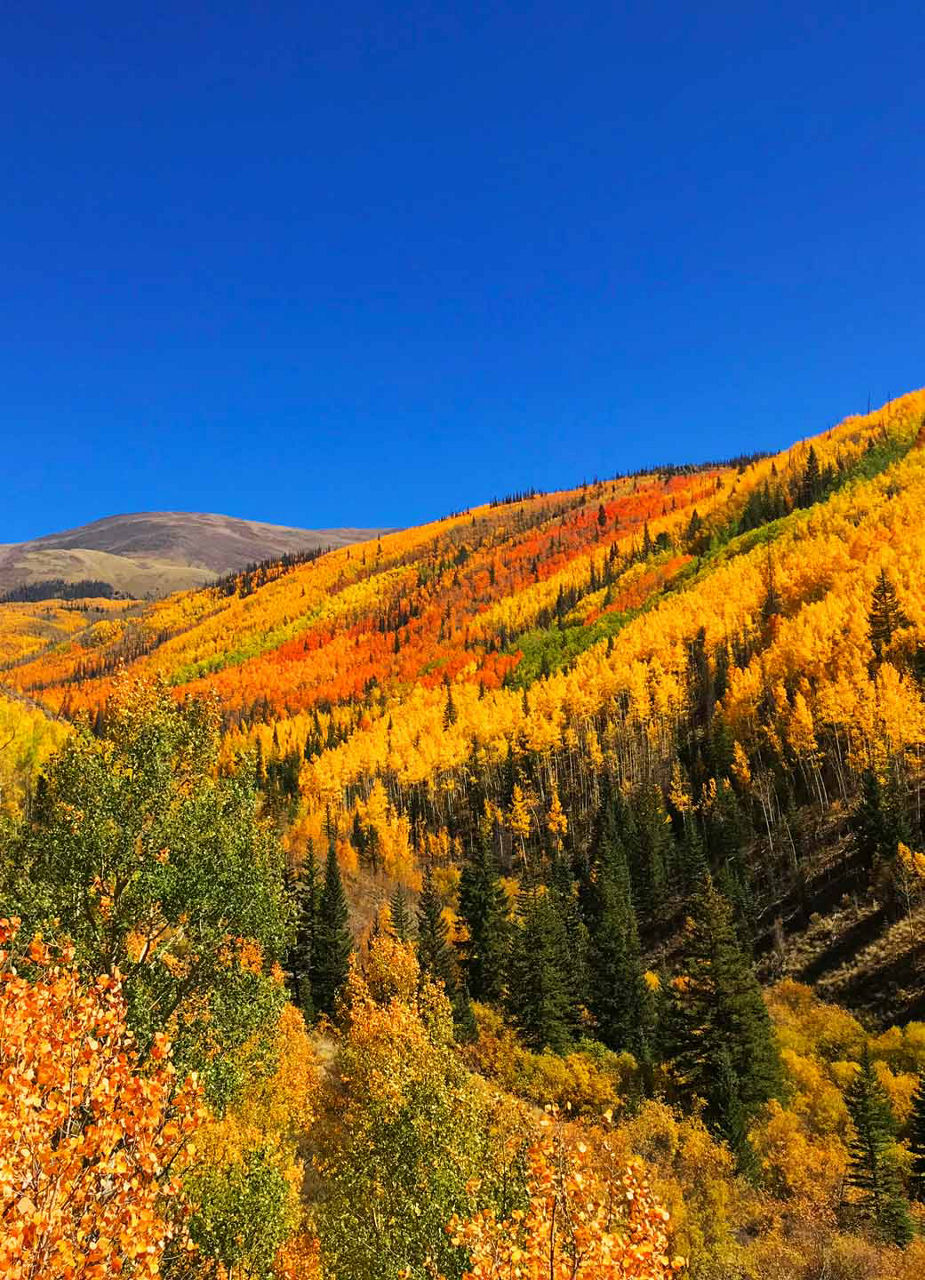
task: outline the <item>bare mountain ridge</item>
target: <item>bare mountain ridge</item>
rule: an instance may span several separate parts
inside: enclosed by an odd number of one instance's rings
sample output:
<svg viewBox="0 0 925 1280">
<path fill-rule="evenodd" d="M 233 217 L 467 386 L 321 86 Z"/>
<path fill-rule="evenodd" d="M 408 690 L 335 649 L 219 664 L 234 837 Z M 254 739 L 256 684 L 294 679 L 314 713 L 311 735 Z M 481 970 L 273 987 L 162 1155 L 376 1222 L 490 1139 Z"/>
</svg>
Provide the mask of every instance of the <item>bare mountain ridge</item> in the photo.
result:
<svg viewBox="0 0 925 1280">
<path fill-rule="evenodd" d="M 86 525 L 15 544 L 0 544 L 0 593 L 58 578 L 70 583 L 91 579 L 109 583 L 116 591 L 138 597 L 161 596 L 177 590 L 203 585 L 217 577 L 255 562 L 305 550 L 346 545 L 376 537 L 381 530 L 352 528 L 309 530 L 209 513 L 145 512 L 106 517 Z"/>
</svg>

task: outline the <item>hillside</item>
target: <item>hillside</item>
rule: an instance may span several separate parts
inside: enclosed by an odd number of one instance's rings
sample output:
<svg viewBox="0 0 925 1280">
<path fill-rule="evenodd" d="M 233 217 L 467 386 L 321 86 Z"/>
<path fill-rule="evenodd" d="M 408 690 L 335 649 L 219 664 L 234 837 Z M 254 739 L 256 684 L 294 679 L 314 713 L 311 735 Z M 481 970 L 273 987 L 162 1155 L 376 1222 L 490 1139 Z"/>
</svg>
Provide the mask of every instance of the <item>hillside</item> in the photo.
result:
<svg viewBox="0 0 925 1280">
<path fill-rule="evenodd" d="M 151 512 L 112 516 L 68 531 L 50 534 L 23 543 L 0 545 L 0 595 L 23 586 L 58 580 L 71 584 L 86 581 L 107 583 L 116 593 L 137 598 L 156 597 L 206 584 L 222 574 L 243 569 L 249 564 L 324 547 L 338 547 L 376 535 L 376 530 L 345 529 L 305 530 L 213 514 L 174 512 Z"/>
<path fill-rule="evenodd" d="M 0 898 L 43 964 L 45 938 L 72 938 L 88 972 L 126 975 L 125 1023 L 143 1046 L 169 1034 L 176 1066 L 199 1073 L 203 1155 L 186 1173 L 197 1256 L 168 1275 L 208 1278 L 214 1258 L 274 1279 L 498 1276 L 498 1257 L 557 1274 L 699 1280 L 913 1280 L 925 1263 L 925 1004 L 925 390 L 794 443 L 780 454 L 624 475 L 561 492 L 512 494 L 422 526 L 376 536 L 303 560 L 282 559 L 152 603 L 89 600 L 0 605 Z M 19 1082 L 24 1098 L 62 1069 L 51 1054 Z M 550 1239 L 559 1204 L 584 1226 Z M 612 1230 L 614 1203 L 639 1205 L 640 1218 Z M 49 981 L 49 1026 L 71 984 Z M 7 982 L 10 1021 L 30 993 Z"/>
<path fill-rule="evenodd" d="M 788 960 L 789 937 L 801 938 L 811 916 L 868 887 L 845 822 L 868 770 L 894 773 L 915 812 L 924 719 L 918 654 L 925 607 L 921 578 L 925 460 L 921 439 L 925 396 L 920 391 L 768 458 L 706 468 L 673 468 L 554 494 L 518 496 L 328 554 L 313 562 L 179 596 L 101 622 L 6 673 L 6 683 L 67 715 L 104 706 L 120 663 L 137 675 L 162 673 L 179 691 L 216 690 L 225 709 L 229 754 L 260 741 L 271 787 L 287 813 L 288 841 L 296 853 L 335 821 L 343 864 L 357 875 L 355 894 L 367 913 L 395 878 L 417 885 L 422 862 L 457 862 L 478 832 L 487 803 L 498 857 L 510 872 L 547 858 L 560 806 L 571 856 L 584 856 L 607 786 L 648 795 L 674 831 L 675 843 L 633 870 L 651 945 L 665 941 L 656 921 L 682 893 L 685 831 L 709 842 L 728 824 L 741 832 L 717 864 L 769 963 L 800 974 L 845 964 L 837 940 L 818 934 L 812 954 Z M 859 988 L 841 971 L 837 992 L 882 1017 L 920 1009 L 918 988 L 894 942 L 880 955 L 873 946 L 868 963 L 884 965 L 882 984 L 866 970 Z M 866 631 L 871 598 L 881 567 L 895 586 L 904 625 L 876 657 Z M 865 947 L 892 927 L 889 908 L 864 926 Z M 120 549 L 136 554 L 146 533 L 117 525 Z"/>
</svg>

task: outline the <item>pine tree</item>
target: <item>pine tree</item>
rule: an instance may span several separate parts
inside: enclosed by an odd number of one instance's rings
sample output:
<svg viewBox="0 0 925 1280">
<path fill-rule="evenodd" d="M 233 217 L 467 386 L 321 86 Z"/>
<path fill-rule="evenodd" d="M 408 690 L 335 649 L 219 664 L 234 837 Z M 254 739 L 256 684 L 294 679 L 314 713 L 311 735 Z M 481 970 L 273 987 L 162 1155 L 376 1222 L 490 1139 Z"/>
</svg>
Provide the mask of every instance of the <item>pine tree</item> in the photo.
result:
<svg viewBox="0 0 925 1280">
<path fill-rule="evenodd" d="M 412 939 L 414 931 L 414 919 L 408 905 L 404 889 L 401 884 L 397 884 L 390 900 L 390 923 L 391 931 L 400 942 L 407 943 Z"/>
<path fill-rule="evenodd" d="M 434 886 L 431 872 L 429 867 L 425 872 L 417 910 L 418 936 L 417 946 L 419 962 L 422 970 L 443 982 L 448 997 L 452 1000 L 457 988 L 457 971 L 449 940 L 448 927 L 443 917 L 441 902 Z"/>
<path fill-rule="evenodd" d="M 483 821 L 478 847 L 463 868 L 460 881 L 459 902 L 460 915 L 466 926 L 469 938 L 462 944 L 463 964 L 470 992 L 478 1001 L 497 1002 L 502 998 L 510 934 L 507 900 L 495 865 L 490 832 Z"/>
<path fill-rule="evenodd" d="M 912 1239 L 912 1226 L 907 1205 L 901 1193 L 898 1174 L 891 1150 L 896 1135 L 896 1124 L 888 1096 L 876 1076 L 868 1048 L 865 1044 L 858 1072 L 846 1093 L 845 1099 L 854 1130 L 849 1145 L 849 1180 L 861 1193 L 861 1211 L 872 1220 L 881 1239 L 904 1247 Z"/>
<path fill-rule="evenodd" d="M 422 971 L 442 982 L 453 1011 L 454 1026 L 458 1040 L 471 1038 L 474 1029 L 474 1020 L 467 992 L 461 982 L 455 956 L 449 940 L 449 931 L 442 913 L 442 907 L 429 867 L 425 873 L 417 911 L 417 942 L 418 958 Z"/>
<path fill-rule="evenodd" d="M 330 1014 L 334 1011 L 336 997 L 347 976 L 352 945 L 352 939 L 349 928 L 349 913 L 338 864 L 334 840 L 329 843 L 323 887 L 320 900 L 312 970 L 314 1001 L 317 1011 Z"/>
<path fill-rule="evenodd" d="M 822 487 L 820 469 L 817 455 L 814 447 L 810 446 L 805 470 L 801 479 L 799 493 L 799 504 L 804 507 L 812 505 L 821 495 Z"/>
<path fill-rule="evenodd" d="M 883 781 L 873 769 L 867 769 L 862 776 L 860 796 L 851 816 L 851 824 L 859 850 L 868 872 L 878 863 L 890 863 L 896 858 L 899 842 L 910 843 L 911 837 L 903 796 L 894 771 L 890 770 Z"/>
<path fill-rule="evenodd" d="M 912 1157 L 911 1174 L 911 1185 L 913 1193 L 917 1199 L 925 1201 L 925 1069 L 919 1075 L 918 1085 L 912 1101 L 912 1110 L 909 1124 L 910 1130 L 910 1149 Z"/>
<path fill-rule="evenodd" d="M 868 615 L 869 637 L 877 661 L 882 660 L 884 651 L 890 644 L 896 632 L 909 624 L 909 620 L 899 604 L 895 588 L 885 569 L 881 568 L 873 590 L 870 609 Z"/>
<path fill-rule="evenodd" d="M 694 903 L 681 954 L 682 974 L 674 985 L 673 1042 L 671 1057 L 681 1085 L 706 1101 L 706 1120 L 715 1130 L 740 1143 L 738 1154 L 742 1163 L 748 1165 L 749 1154 L 744 1145 L 748 1121 L 764 1103 L 779 1093 L 781 1085 L 780 1061 L 768 1012 L 754 971 L 737 938 L 731 907 L 707 876 Z"/>
<path fill-rule="evenodd" d="M 626 811 L 626 823 L 623 837 L 631 876 L 633 898 L 641 913 L 650 919 L 658 916 L 665 899 L 669 865 L 672 859 L 673 845 L 671 830 L 660 790 L 656 785 L 648 785 L 639 790 L 633 797 Z"/>
<path fill-rule="evenodd" d="M 609 848 L 602 860 L 592 891 L 596 900 L 593 911 L 588 953 L 589 989 L 589 1006 L 596 1023 L 597 1036 L 606 1046 L 616 1051 L 630 1050 L 641 1062 L 650 1058 L 653 1015 L 651 996 L 645 981 L 635 914 L 630 891 L 628 870 L 622 848 Z"/>
<path fill-rule="evenodd" d="M 549 892 L 533 888 L 524 898 L 520 908 L 521 921 L 515 931 L 511 952 L 507 998 L 509 1013 L 526 1043 L 536 1049 L 549 1048 L 558 1053 L 567 1052 L 577 1025 L 577 1011 L 572 1002 L 568 975 L 568 939 L 561 919 Z"/>
<path fill-rule="evenodd" d="M 295 938 L 289 955 L 290 987 L 293 1001 L 300 1010 L 309 1025 L 315 1019 L 315 1008 L 312 987 L 312 977 L 315 958 L 320 898 L 317 865 L 313 845 L 309 843 L 304 862 L 299 874 L 292 887 L 295 911 Z"/>
</svg>

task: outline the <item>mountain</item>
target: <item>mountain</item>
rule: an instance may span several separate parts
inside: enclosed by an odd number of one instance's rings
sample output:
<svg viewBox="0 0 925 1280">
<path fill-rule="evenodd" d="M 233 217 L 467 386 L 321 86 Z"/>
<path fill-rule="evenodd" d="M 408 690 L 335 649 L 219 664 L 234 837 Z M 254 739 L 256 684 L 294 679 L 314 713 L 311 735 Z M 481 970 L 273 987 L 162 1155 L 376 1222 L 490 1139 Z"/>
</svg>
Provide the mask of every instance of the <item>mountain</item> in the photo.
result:
<svg viewBox="0 0 925 1280">
<path fill-rule="evenodd" d="M 260 1188 L 261 1240 L 269 1204 L 291 1221 L 287 1187 L 303 1186 L 314 1241 L 300 1237 L 280 1274 L 383 1275 L 403 1274 L 415 1248 L 418 1274 L 463 1275 L 465 1260 L 436 1250 L 463 1241 L 479 1276 L 514 1256 L 496 1235 L 525 1154 L 536 1203 L 507 1220 L 523 1264 L 550 1271 L 549 1204 L 563 1202 L 581 1223 L 582 1274 L 849 1280 L 914 1280 L 925 1270 L 925 979 L 925 390 L 765 455 L 623 475 L 555 493 L 517 492 L 430 523 L 298 560 L 287 557 L 154 602 L 98 599 L 0 603 L 0 891 L 4 917 L 80 939 L 82 960 L 108 973 L 115 939 L 142 990 L 177 990 L 163 1024 L 201 1047 L 206 1096 L 223 1100 L 241 1061 L 257 1088 L 224 1110 L 216 1156 Z M 656 1187 L 671 1211 L 646 1210 L 615 1238 L 605 1231 L 618 1200 L 634 1204 Z M 267 1078 L 251 1075 L 250 1045 L 274 1045 Z M 307 1181 L 297 1160 L 307 1125 L 317 1160 Z M 244 1220 L 215 1217 L 237 1251 Z M 285 947 L 284 883 L 299 927 Z M 280 1126 L 271 1167 L 261 1165 L 270 1124 Z M 278 1012 L 282 978 L 301 1009 Z M 150 1035 L 157 999 L 133 1014 Z M 216 699 L 222 714 L 202 716 L 198 694 Z M 51 1072 L 22 1076 L 23 1097 Z M 369 1224 L 373 1198 L 390 1229 Z M 317 1019 L 339 999 L 337 1024 Z M 260 1141 L 242 1164 L 238 1142 Z M 291 1142 L 291 1171 L 275 1170 Z M 214 1180 L 225 1207 L 229 1178 Z"/>
<path fill-rule="evenodd" d="M 575 849 L 588 849 L 607 790 L 617 788 L 670 823 L 672 837 L 642 851 L 632 873 L 648 946 L 666 947 L 694 850 L 684 848 L 685 831 L 734 899 L 759 953 L 787 973 L 813 973 L 824 989 L 861 1009 L 908 1011 L 925 1005 L 889 902 L 899 901 L 899 863 L 886 874 L 873 836 L 860 845 L 850 824 L 874 767 L 890 794 L 870 802 L 901 809 L 905 844 L 923 843 L 916 753 L 925 735 L 925 590 L 921 566 L 925 553 L 925 393 L 917 392 L 769 456 L 699 467 L 675 466 L 549 494 L 517 494 L 363 544 L 341 547 L 309 563 L 287 565 L 106 617 L 3 672 L 3 682 L 64 716 L 104 707 L 121 664 L 140 674 L 160 672 L 191 692 L 215 689 L 227 709 L 230 751 L 260 742 L 270 778 L 291 813 L 294 844 L 326 846 L 326 822 L 336 822 L 346 856 L 393 878 L 411 877 L 432 848 L 444 858 L 476 841 L 488 802 L 499 857 L 510 872 L 543 861 L 559 804 Z M 143 518 L 64 536 L 64 552 L 89 539 L 123 555 L 168 546 L 177 559 L 194 555 L 186 518 Z M 199 516 L 219 547 L 201 572 L 218 571 L 230 522 Z M 842 932 L 863 940 L 868 959 L 857 973 L 842 952 Z M 268 548 L 256 538 L 235 546 L 240 561 Z M 868 619 L 875 606 L 886 617 L 874 647 Z M 836 920 L 835 938 L 812 922 L 820 913 Z"/>
<path fill-rule="evenodd" d="M 151 512 L 111 516 L 80 527 L 15 544 L 0 545 L 0 595 L 23 586 L 59 581 L 70 584 L 87 581 L 106 584 L 116 592 L 138 598 L 159 596 L 205 584 L 219 576 L 258 562 L 325 547 L 338 547 L 377 536 L 379 530 L 351 529 L 307 530 L 214 514 L 173 512 Z"/>
</svg>

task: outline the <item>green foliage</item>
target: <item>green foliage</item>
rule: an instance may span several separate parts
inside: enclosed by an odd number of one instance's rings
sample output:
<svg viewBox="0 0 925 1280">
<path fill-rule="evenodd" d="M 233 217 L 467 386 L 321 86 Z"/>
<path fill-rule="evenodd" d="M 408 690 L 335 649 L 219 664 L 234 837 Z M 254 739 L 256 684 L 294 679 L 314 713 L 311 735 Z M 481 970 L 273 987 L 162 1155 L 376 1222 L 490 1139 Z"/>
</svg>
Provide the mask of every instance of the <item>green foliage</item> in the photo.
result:
<svg viewBox="0 0 925 1280">
<path fill-rule="evenodd" d="M 875 1073 L 869 1050 L 865 1044 L 858 1072 L 846 1093 L 845 1100 L 851 1117 L 853 1132 L 849 1147 L 849 1177 L 852 1184 L 861 1192 L 863 1212 L 872 1220 L 879 1235 L 887 1242 L 903 1246 L 911 1242 L 913 1232 L 908 1208 L 901 1193 L 900 1182 L 892 1150 L 896 1133 L 896 1123 L 889 1100 Z"/>
<path fill-rule="evenodd" d="M 210 1165 L 200 1169 L 189 1178 L 186 1190 L 194 1209 L 189 1226 L 190 1239 L 197 1245 L 200 1255 L 224 1267 L 227 1273 L 253 1280 L 272 1280 L 274 1257 L 293 1227 L 288 1183 L 264 1150 L 247 1151 L 241 1160 L 231 1164 Z"/>
<path fill-rule="evenodd" d="M 403 887 L 399 882 L 396 886 L 390 899 L 390 926 L 396 938 L 401 942 L 406 943 L 412 940 L 414 933 L 414 918 L 408 904 L 406 894 Z"/>
<path fill-rule="evenodd" d="M 669 1033 L 674 1070 L 683 1092 L 704 1098 L 707 1123 L 734 1143 L 740 1160 L 747 1165 L 750 1157 L 745 1136 L 748 1123 L 763 1103 L 778 1095 L 781 1089 L 781 1067 L 768 1012 L 751 964 L 739 944 L 730 906 L 708 877 L 692 907 L 680 960 L 681 974 L 674 984 Z"/>
<path fill-rule="evenodd" d="M 925 1201 L 925 1069 L 920 1073 L 916 1091 L 913 1100 L 910 1122 L 910 1149 L 912 1157 L 911 1170 L 911 1188 L 917 1199 Z"/>
<path fill-rule="evenodd" d="M 577 1016 L 569 980 L 570 967 L 569 940 L 560 915 L 550 893 L 533 890 L 524 896 L 512 944 L 506 1007 L 529 1048 L 540 1050 L 548 1047 L 556 1052 L 567 1052 L 577 1026 Z"/>
<path fill-rule="evenodd" d="M 873 590 L 868 618 L 868 629 L 870 641 L 877 661 L 881 660 L 896 633 L 902 628 L 910 625 L 909 620 L 899 604 L 895 588 L 885 569 L 881 568 Z"/>
<path fill-rule="evenodd" d="M 334 1010 L 338 994 L 347 977 L 353 944 L 349 926 L 349 911 L 338 864 L 334 842 L 329 845 L 318 912 L 318 918 L 312 962 L 312 985 L 314 1004 L 317 1012 L 331 1014 Z"/>
<path fill-rule="evenodd" d="M 344 1030 L 337 1061 L 337 1076 L 329 1080 L 321 1108 L 322 1118 L 314 1135 L 319 1188 L 315 1214 L 325 1273 L 341 1280 L 427 1280 L 435 1274 L 459 1280 L 467 1266 L 466 1253 L 452 1242 L 445 1225 L 456 1212 L 465 1215 L 486 1204 L 508 1213 L 523 1193 L 517 1155 L 504 1142 L 517 1118 L 502 1111 L 483 1083 L 466 1071 L 452 1045 L 451 1010 L 443 990 L 419 972 L 411 951 L 386 935 L 372 942 L 365 973 L 355 972 L 348 981 Z"/>
<path fill-rule="evenodd" d="M 623 849 L 615 840 L 604 852 L 593 889 L 588 957 L 590 1009 L 595 1020 L 597 1037 L 611 1050 L 631 1052 L 640 1062 L 650 1058 L 654 1016 L 650 992 L 646 986 L 636 921 Z"/>
<path fill-rule="evenodd" d="M 288 963 L 291 995 L 293 1001 L 302 1013 L 306 1023 L 311 1024 L 315 1017 L 314 995 L 312 987 L 313 965 L 316 954 L 321 892 L 314 848 L 310 843 L 300 874 L 291 889 L 294 902 L 295 930 L 293 944 L 289 953 Z"/>
<path fill-rule="evenodd" d="M 510 939 L 507 899 L 500 882 L 488 833 L 483 832 L 478 845 L 462 869 L 459 896 L 460 915 L 466 926 L 468 937 L 462 947 L 464 968 L 470 993 L 478 1001 L 497 1003 L 503 996 L 504 976 Z"/>
<path fill-rule="evenodd" d="M 259 816 L 257 794 L 243 778 L 217 776 L 218 722 L 212 705 L 194 699 L 178 706 L 163 687 L 142 684 L 124 688 L 110 715 L 105 739 L 79 729 L 50 761 L 29 819 L 14 830 L 1 894 L 3 910 L 23 917 L 25 937 L 35 929 L 74 940 L 80 965 L 89 973 L 122 972 L 131 1027 L 144 1054 L 158 1031 L 170 1030 L 179 1067 L 199 1070 L 212 1101 L 223 1107 L 266 1051 L 265 1032 L 275 1021 L 284 993 L 271 968 L 285 953 L 289 912 L 283 886 L 283 859 L 277 840 Z"/>
</svg>

